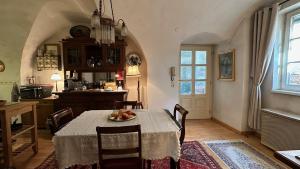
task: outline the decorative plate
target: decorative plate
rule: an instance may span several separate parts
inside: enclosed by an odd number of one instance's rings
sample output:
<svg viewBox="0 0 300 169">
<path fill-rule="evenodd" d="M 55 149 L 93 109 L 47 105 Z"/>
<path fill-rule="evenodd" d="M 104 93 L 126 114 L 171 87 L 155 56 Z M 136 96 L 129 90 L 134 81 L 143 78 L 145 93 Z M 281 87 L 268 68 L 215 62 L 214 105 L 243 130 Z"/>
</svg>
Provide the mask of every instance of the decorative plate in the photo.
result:
<svg viewBox="0 0 300 169">
<path fill-rule="evenodd" d="M 78 26 L 73 26 L 70 30 L 70 35 L 73 37 L 90 37 L 90 32 L 91 32 L 90 28 L 82 25 L 76 25 Z"/>
<path fill-rule="evenodd" d="M 126 119 L 121 119 L 115 118 L 109 115 L 108 119 L 112 121 L 121 122 L 132 120 L 136 118 L 136 115 L 130 118 Z"/>
<path fill-rule="evenodd" d="M 137 66 L 141 65 L 142 61 L 140 56 L 136 53 L 131 53 L 127 55 L 127 64 L 130 66 L 139 65 Z"/>
<path fill-rule="evenodd" d="M 4 106 L 6 104 L 6 100 L 0 100 L 0 106 Z"/>
<path fill-rule="evenodd" d="M 0 72 L 4 72 L 5 68 L 5 67 L 4 63 L 0 60 Z"/>
</svg>

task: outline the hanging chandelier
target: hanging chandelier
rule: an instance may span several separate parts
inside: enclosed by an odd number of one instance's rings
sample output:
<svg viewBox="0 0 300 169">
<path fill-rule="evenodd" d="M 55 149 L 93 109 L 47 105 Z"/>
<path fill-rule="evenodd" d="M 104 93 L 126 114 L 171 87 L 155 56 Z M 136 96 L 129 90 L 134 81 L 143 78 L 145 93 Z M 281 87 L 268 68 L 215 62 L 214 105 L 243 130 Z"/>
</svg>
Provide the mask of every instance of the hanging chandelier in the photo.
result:
<svg viewBox="0 0 300 169">
<path fill-rule="evenodd" d="M 115 23 L 114 13 L 112 4 L 112 0 L 110 0 L 110 5 L 112 18 L 105 18 L 104 15 L 104 10 L 102 10 L 103 5 L 105 2 L 105 0 L 99 0 L 99 9 L 96 9 L 93 13 L 91 19 L 91 25 L 92 29 L 91 34 L 91 38 L 95 39 L 97 43 L 102 44 L 107 44 L 109 45 L 115 43 L 116 29 L 122 21 L 121 27 L 121 31 L 120 34 L 122 38 L 126 37 L 128 31 L 125 23 L 123 19 L 120 19 Z"/>
</svg>

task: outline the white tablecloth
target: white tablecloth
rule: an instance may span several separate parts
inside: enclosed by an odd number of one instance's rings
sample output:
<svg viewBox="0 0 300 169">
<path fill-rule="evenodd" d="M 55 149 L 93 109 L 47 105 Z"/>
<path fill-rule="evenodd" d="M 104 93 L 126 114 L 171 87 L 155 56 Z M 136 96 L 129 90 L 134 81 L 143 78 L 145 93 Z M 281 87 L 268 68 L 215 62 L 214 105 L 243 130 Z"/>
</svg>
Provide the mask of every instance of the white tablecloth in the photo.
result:
<svg viewBox="0 0 300 169">
<path fill-rule="evenodd" d="M 141 125 L 142 139 L 142 157 L 149 160 L 162 159 L 166 157 L 171 157 L 177 162 L 180 156 L 179 128 L 166 112 L 163 111 L 133 110 L 137 115 L 136 119 L 124 122 L 116 122 L 108 120 L 108 115 L 112 113 L 112 110 L 93 110 L 84 112 L 55 134 L 53 138 L 58 164 L 61 169 L 77 164 L 92 164 L 98 162 L 98 150 L 96 126 L 102 126 L 106 127 L 113 126 L 122 126 L 139 124 Z M 103 136 L 103 146 L 107 148 L 112 147 L 116 148 L 117 147 L 122 148 L 134 146 L 137 141 L 137 136 L 133 134 L 119 134 L 117 135 L 107 135 Z"/>
</svg>

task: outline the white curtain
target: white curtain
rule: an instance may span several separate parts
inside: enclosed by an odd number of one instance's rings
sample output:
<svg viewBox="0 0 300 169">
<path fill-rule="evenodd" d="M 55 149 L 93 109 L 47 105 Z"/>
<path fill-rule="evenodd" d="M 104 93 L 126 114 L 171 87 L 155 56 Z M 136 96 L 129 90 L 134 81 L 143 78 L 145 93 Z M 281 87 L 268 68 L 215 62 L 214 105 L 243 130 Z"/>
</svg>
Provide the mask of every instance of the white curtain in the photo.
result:
<svg viewBox="0 0 300 169">
<path fill-rule="evenodd" d="M 250 75 L 251 81 L 251 88 L 250 101 L 248 115 L 248 124 L 251 129 L 259 130 L 261 125 L 261 112 L 260 114 L 261 106 L 261 86 L 265 78 L 272 57 L 276 39 L 276 35 L 278 19 L 279 5 L 275 3 L 272 8 L 268 7 L 263 9 L 256 12 L 254 16 L 253 31 L 253 40 L 251 66 L 251 71 Z"/>
</svg>

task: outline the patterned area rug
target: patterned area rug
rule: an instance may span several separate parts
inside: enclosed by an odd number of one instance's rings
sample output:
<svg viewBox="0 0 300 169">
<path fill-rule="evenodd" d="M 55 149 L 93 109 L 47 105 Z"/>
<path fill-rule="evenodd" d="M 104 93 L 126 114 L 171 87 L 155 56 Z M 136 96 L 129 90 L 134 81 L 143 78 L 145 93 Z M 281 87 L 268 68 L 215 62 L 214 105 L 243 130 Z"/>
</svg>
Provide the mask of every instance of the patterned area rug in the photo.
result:
<svg viewBox="0 0 300 169">
<path fill-rule="evenodd" d="M 233 169 L 279 169 L 284 168 L 278 164 L 278 163 L 266 156 L 261 153 L 251 146 L 244 142 L 240 140 L 229 141 L 227 140 L 220 140 L 216 141 L 207 141 L 205 142 L 210 149 L 230 168 Z"/>
<path fill-rule="evenodd" d="M 188 141 L 190 142 L 185 142 L 182 146 L 182 154 L 180 160 L 180 165 L 181 169 L 221 169 L 221 168 L 215 160 L 206 152 L 204 148 L 199 142 L 195 141 Z M 37 169 L 58 169 L 58 167 L 55 158 L 55 153 L 53 152 L 41 165 L 36 168 Z M 151 169 L 169 169 L 170 167 L 170 162 L 168 158 L 166 158 L 162 160 L 156 160 L 152 161 L 152 164 Z M 79 165 L 71 167 L 71 169 L 91 169 L 91 166 L 80 166 Z"/>
</svg>

